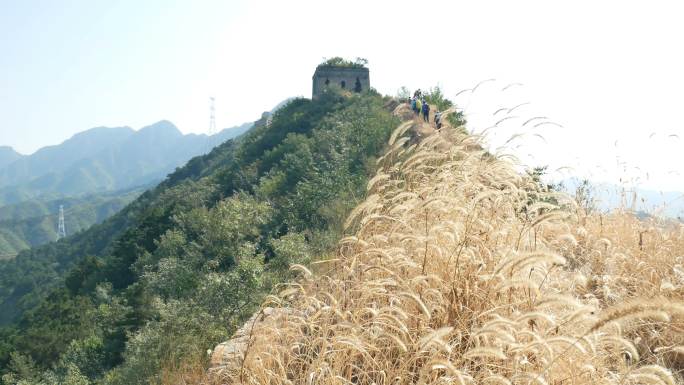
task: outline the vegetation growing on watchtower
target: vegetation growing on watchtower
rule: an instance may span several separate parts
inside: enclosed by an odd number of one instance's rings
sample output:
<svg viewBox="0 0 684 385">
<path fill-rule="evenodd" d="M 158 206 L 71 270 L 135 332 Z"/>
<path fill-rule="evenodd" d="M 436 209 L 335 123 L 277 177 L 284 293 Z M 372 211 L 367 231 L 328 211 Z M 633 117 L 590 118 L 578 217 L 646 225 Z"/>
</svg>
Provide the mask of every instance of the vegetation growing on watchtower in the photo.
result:
<svg viewBox="0 0 684 385">
<path fill-rule="evenodd" d="M 326 59 L 317 66 L 320 67 L 335 67 L 358 68 L 367 68 L 368 60 L 364 58 L 357 57 L 354 61 L 348 60 L 341 57 L 334 57 L 332 58 Z"/>
</svg>

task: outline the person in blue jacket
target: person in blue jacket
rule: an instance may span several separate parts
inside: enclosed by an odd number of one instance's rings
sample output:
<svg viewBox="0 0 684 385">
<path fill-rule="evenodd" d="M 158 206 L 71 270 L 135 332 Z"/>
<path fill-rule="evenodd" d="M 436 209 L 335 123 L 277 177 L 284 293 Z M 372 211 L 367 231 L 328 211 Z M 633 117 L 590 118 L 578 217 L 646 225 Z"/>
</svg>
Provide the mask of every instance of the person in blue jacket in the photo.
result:
<svg viewBox="0 0 684 385">
<path fill-rule="evenodd" d="M 429 114 L 430 108 L 427 102 L 423 102 L 422 105 L 422 109 L 423 117 L 425 122 L 429 122 Z"/>
</svg>

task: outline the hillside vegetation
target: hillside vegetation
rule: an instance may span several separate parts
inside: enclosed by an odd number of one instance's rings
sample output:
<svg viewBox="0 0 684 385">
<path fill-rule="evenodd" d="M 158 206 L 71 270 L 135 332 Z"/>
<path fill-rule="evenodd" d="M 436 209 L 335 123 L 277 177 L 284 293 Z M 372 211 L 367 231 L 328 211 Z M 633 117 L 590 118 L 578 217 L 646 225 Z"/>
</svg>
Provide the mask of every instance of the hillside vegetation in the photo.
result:
<svg viewBox="0 0 684 385">
<path fill-rule="evenodd" d="M 345 221 L 350 235 L 340 240 L 337 254 L 312 266 L 293 265 L 291 269 L 300 278 L 282 286 L 262 303 L 263 320 L 247 326 L 249 338 L 243 361 L 212 374 L 197 383 L 264 384 L 664 384 L 683 383 L 680 373 L 684 368 L 684 266 L 684 226 L 654 219 L 642 221 L 624 210 L 605 215 L 588 211 L 563 194 L 551 191 L 534 176 L 516 173 L 513 160 L 504 154 L 491 154 L 482 148 L 481 138 L 448 128 L 415 144 L 402 136 L 414 123 L 408 122 L 396 129 L 389 141 L 390 149 L 378 162 L 378 170 L 367 186 L 367 197 Z M 189 380 L 189 376 L 174 377 L 168 384 Z"/>
<path fill-rule="evenodd" d="M 34 200 L 0 207 L 0 255 L 14 255 L 20 251 L 57 240 L 57 229 L 59 206 L 63 204 L 68 225 L 68 233 L 73 234 L 86 229 L 95 224 L 103 221 L 120 210 L 140 195 L 146 188 L 135 188 L 130 190 L 88 195 L 83 197 L 76 197 L 44 202 L 40 200 Z"/>
<path fill-rule="evenodd" d="M 162 121 L 136 131 L 126 127 L 98 127 L 77 134 L 59 145 L 45 147 L 30 155 L 22 156 L 8 147 L 0 147 L 0 259 L 13 257 L 19 251 L 49 243 L 56 239 L 57 219 L 60 204 L 65 206 L 67 234 L 74 234 L 106 219 L 129 203 L 147 188 L 157 184 L 168 174 L 194 156 L 207 152 L 213 147 L 231 138 L 241 135 L 252 127 L 252 122 L 226 129 L 212 136 L 190 134 L 184 135 L 170 122 Z M 8 315 L 0 315 L 1 324 Z"/>
<path fill-rule="evenodd" d="M 393 128 L 399 123 L 385 106 L 386 100 L 373 92 L 345 97 L 331 93 L 315 101 L 295 98 L 277 112 L 268 126 L 263 118 L 248 134 L 217 147 L 210 154 L 193 159 L 107 221 L 67 239 L 20 254 L 14 261 L 0 264 L 0 299 L 6 326 L 0 330 L 0 366 L 4 384 L 141 384 L 161 382 L 163 370 L 186 362 L 206 362 L 206 349 L 224 340 L 254 311 L 276 284 L 292 277 L 288 269 L 292 263 L 305 263 L 331 249 L 341 235 L 343 220 L 362 197 L 366 184 Z"/>
</svg>

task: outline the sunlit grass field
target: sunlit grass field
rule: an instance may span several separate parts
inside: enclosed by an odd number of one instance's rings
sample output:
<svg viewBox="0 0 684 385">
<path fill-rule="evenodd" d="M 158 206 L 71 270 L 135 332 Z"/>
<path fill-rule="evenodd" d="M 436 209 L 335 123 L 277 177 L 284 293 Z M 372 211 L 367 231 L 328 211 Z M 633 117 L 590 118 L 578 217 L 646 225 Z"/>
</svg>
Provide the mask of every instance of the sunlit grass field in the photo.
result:
<svg viewBox="0 0 684 385">
<path fill-rule="evenodd" d="M 684 367 L 684 303 L 682 297 L 684 282 L 684 228 L 680 223 L 654 218 L 640 219 L 628 210 L 617 210 L 609 214 L 592 211 L 569 196 L 552 190 L 530 176 L 517 173 L 515 161 L 506 155 L 489 153 L 483 146 L 482 138 L 448 126 L 422 140 L 410 137 L 417 123 L 410 121 L 400 125 L 390 139 L 388 152 L 378 161 L 378 173 L 368 184 L 368 196 L 347 219 L 348 236 L 340 241 L 338 254 L 309 268 L 295 264 L 292 269 L 300 272 L 300 279 L 282 287 L 280 293 L 268 297 L 262 308 L 282 308 L 254 327 L 244 361 L 230 370 L 214 372 L 201 382 L 263 384 L 682 384 L 680 372 Z"/>
</svg>

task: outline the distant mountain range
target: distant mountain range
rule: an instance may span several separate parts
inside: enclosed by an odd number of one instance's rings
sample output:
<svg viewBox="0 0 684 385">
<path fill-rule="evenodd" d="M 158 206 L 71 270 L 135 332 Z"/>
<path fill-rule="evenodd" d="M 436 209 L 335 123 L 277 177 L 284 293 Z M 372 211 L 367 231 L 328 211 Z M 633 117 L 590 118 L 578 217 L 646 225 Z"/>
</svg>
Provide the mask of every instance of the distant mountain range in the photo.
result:
<svg viewBox="0 0 684 385">
<path fill-rule="evenodd" d="M 22 155 L 13 150 L 11 147 L 5 146 L 0 146 L 0 168 L 1 168 L 21 158 Z"/>
<path fill-rule="evenodd" d="M 664 216 L 684 220 L 684 192 L 668 191 L 658 191 L 635 187 L 625 187 L 615 184 L 590 181 L 590 193 L 598 209 L 606 211 L 618 208 L 622 208 L 629 209 L 642 214 Z M 562 184 L 568 193 L 573 194 L 581 181 L 573 178 L 562 181 Z"/>
<path fill-rule="evenodd" d="M 60 144 L 43 148 L 30 155 L 21 155 L 8 146 L 0 147 L 0 259 L 10 257 L 23 250 L 56 240 L 57 213 L 61 204 L 65 209 L 68 234 L 74 234 L 108 218 L 193 157 L 209 152 L 214 147 L 249 130 L 254 124 L 249 123 L 226 129 L 212 136 L 191 134 L 183 135 L 171 122 L 161 121 L 136 131 L 128 127 L 98 127 L 77 134 Z"/>
<path fill-rule="evenodd" d="M 248 123 L 224 130 L 213 136 L 191 134 L 183 135 L 171 122 L 161 121 L 136 131 L 128 127 L 98 127 L 77 134 L 61 144 L 43 148 L 31 155 L 23 156 L 8 147 L 0 147 L 0 206 L 17 203 L 32 199 L 53 200 L 67 196 L 124 190 L 158 181 L 193 157 L 207 152 L 215 146 L 248 130 L 254 123 Z"/>
<path fill-rule="evenodd" d="M 58 145 L 45 147 L 30 155 L 21 155 L 8 146 L 0 146 L 0 259 L 10 258 L 20 251 L 56 240 L 57 215 L 60 205 L 64 206 L 66 219 L 67 235 L 71 235 L 103 221 L 193 158 L 208 153 L 215 147 L 250 130 L 256 124 L 265 125 L 269 117 L 291 99 L 286 99 L 271 110 L 263 113 L 260 120 L 225 129 L 214 135 L 194 134 L 183 135 L 171 122 L 163 120 L 136 131 L 129 127 L 97 127 L 77 134 Z"/>
</svg>

